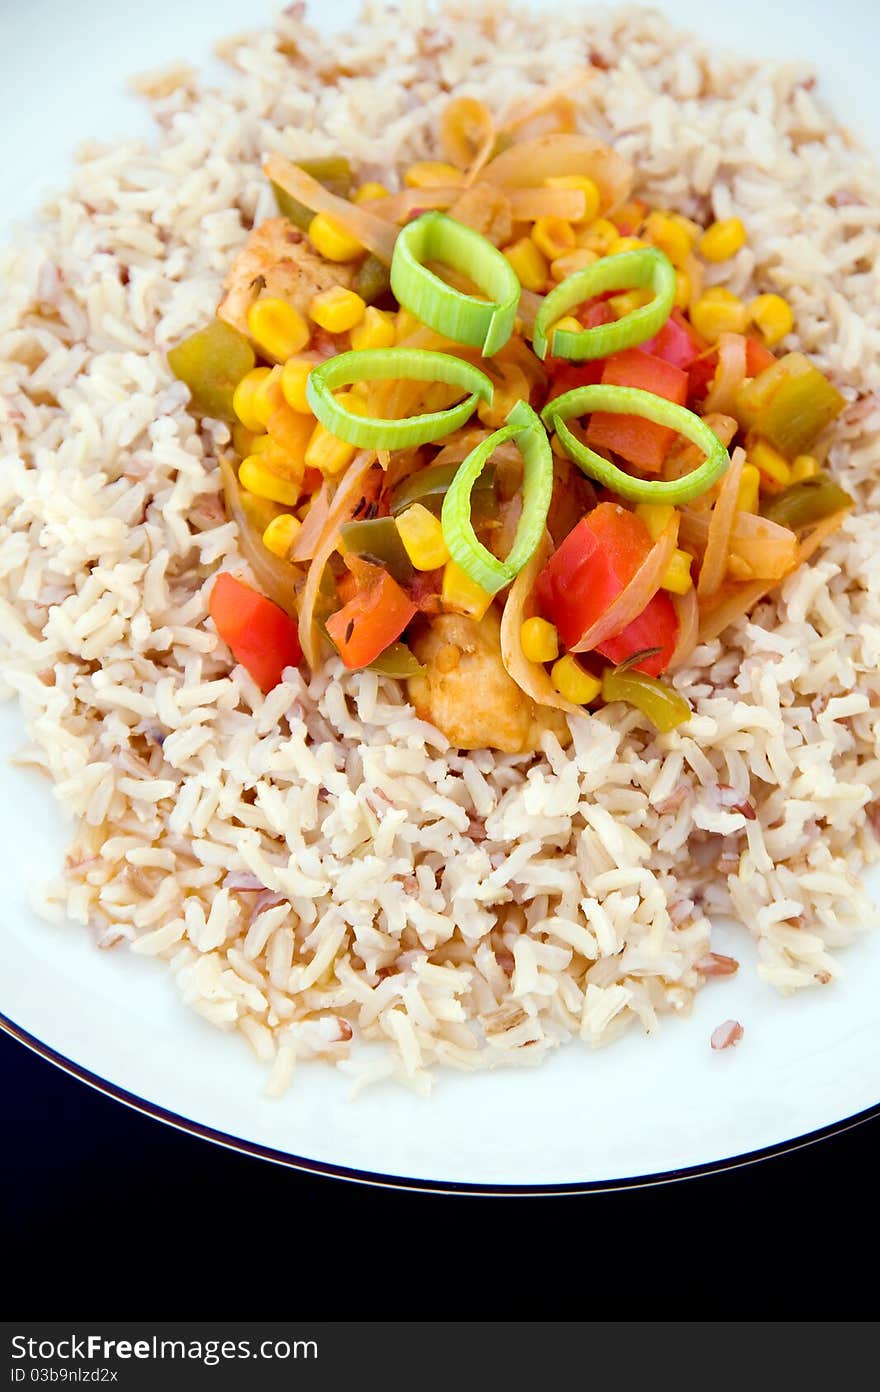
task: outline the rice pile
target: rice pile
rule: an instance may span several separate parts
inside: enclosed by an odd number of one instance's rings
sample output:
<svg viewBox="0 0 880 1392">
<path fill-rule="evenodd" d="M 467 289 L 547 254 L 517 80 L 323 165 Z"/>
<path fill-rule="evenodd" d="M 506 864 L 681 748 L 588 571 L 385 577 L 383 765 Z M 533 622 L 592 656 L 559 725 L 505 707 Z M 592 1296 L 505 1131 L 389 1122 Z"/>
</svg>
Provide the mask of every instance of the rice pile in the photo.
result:
<svg viewBox="0 0 880 1392">
<path fill-rule="evenodd" d="M 711 955 L 710 916 L 730 913 L 757 939 L 762 977 L 784 992 L 837 977 L 837 954 L 872 918 L 858 871 L 877 851 L 869 823 L 880 791 L 877 707 L 880 696 L 880 450 L 880 207 L 877 173 L 817 101 L 810 71 L 794 64 L 760 67 L 709 52 L 650 11 L 576 11 L 547 17 L 465 3 L 436 15 L 420 7 L 369 8 L 351 34 L 325 41 L 292 5 L 272 30 L 223 44 L 232 71 L 222 90 L 204 89 L 188 67 L 144 81 L 161 129 L 157 144 L 91 145 L 81 151 L 72 185 L 20 239 L 3 264 L 0 462 L 0 630 L 5 644 L 4 691 L 23 702 L 30 739 L 22 760 L 48 774 L 77 828 L 63 878 L 48 891 L 47 912 L 89 926 L 97 944 L 165 959 L 184 1001 L 217 1027 L 240 1032 L 267 1068 L 269 1092 L 283 1091 L 298 1060 L 322 1056 L 366 1082 L 391 1076 L 427 1092 L 435 1063 L 466 1069 L 534 1061 L 571 1036 L 598 1046 L 637 1021 L 650 1032 L 661 1012 L 684 1011 L 717 962 Z M 574 720 L 570 752 L 549 738 L 542 757 L 460 753 L 413 715 L 394 683 L 331 663 L 309 682 L 298 672 L 264 699 L 206 624 L 206 597 L 217 565 L 243 569 L 220 499 L 215 457 L 230 438 L 223 424 L 196 425 L 164 362 L 166 349 L 213 314 L 222 275 L 252 224 L 274 211 L 259 159 L 273 148 L 298 158 L 345 151 L 366 179 L 435 152 L 433 137 L 450 92 L 474 93 L 499 111 L 582 62 L 593 69 L 577 95 L 583 122 L 633 161 L 642 197 L 704 219 L 740 215 L 749 244 L 709 277 L 745 295 L 776 289 L 793 303 L 799 345 L 831 374 L 851 402 L 836 430 L 830 464 L 860 505 L 821 556 L 734 630 L 700 649 L 676 681 L 697 712 L 683 730 L 659 737 L 622 706 Z"/>
</svg>

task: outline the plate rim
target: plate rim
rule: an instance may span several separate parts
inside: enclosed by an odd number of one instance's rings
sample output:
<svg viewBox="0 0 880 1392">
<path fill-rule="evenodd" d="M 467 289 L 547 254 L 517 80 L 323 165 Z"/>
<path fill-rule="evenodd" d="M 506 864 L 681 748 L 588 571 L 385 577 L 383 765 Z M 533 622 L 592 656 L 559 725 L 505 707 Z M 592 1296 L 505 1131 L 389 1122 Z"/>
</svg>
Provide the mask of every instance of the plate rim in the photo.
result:
<svg viewBox="0 0 880 1392">
<path fill-rule="evenodd" d="M 491 1198 L 579 1196 L 650 1188 L 702 1178 L 755 1165 L 825 1141 L 880 1117 L 880 1101 L 863 1110 L 796 1137 L 792 1137 L 755 1150 L 678 1169 L 607 1179 L 541 1184 L 493 1184 L 421 1178 L 353 1168 L 284 1151 L 195 1120 L 129 1090 L 96 1073 L 44 1042 L 0 1011 L 0 1031 L 70 1077 L 115 1102 L 164 1125 L 212 1145 L 295 1171 L 370 1187 L 408 1192 Z"/>
</svg>

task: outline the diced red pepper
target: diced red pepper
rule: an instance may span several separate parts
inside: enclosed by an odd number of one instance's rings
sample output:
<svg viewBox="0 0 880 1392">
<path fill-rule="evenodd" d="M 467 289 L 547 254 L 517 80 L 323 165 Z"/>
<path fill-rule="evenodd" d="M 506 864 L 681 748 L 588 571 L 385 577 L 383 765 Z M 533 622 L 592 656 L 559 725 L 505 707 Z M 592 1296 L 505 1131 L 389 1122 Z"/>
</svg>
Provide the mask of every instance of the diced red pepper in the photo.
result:
<svg viewBox="0 0 880 1392">
<path fill-rule="evenodd" d="M 673 309 L 669 318 L 655 337 L 639 345 L 641 351 L 662 359 L 667 362 L 686 371 L 705 350 L 707 346 L 678 309 Z"/>
<path fill-rule="evenodd" d="M 597 412 L 591 418 L 586 437 L 587 443 L 593 448 L 610 450 L 647 473 L 659 473 L 676 432 L 668 428 L 636 416 Z M 635 347 L 609 357 L 603 371 L 602 384 L 641 388 L 682 406 L 686 401 L 689 376 L 679 368 Z"/>
<path fill-rule="evenodd" d="M 750 377 L 757 376 L 776 361 L 775 356 L 757 339 L 751 336 L 747 336 L 746 343 L 746 375 Z"/>
<path fill-rule="evenodd" d="M 576 309 L 575 316 L 584 328 L 592 328 L 607 324 L 615 321 L 615 316 L 607 301 L 618 292 L 610 291 L 586 301 Z"/>
<path fill-rule="evenodd" d="M 231 650 L 236 661 L 245 667 L 264 693 L 269 691 L 280 682 L 284 668 L 298 666 L 302 659 L 296 624 L 288 614 L 272 601 L 226 572 L 222 572 L 217 578 L 209 598 L 209 611 L 219 635 Z"/>
<path fill-rule="evenodd" d="M 688 373 L 688 402 L 703 402 L 708 393 L 717 371 L 718 365 L 718 352 L 713 352 L 706 356 L 698 358 L 691 366 Z"/>
<path fill-rule="evenodd" d="M 362 566 L 357 569 L 358 589 L 353 598 L 327 620 L 327 630 L 346 666 L 352 669 L 364 668 L 398 638 L 417 612 L 417 607 L 387 571 L 377 566 Z"/>
<path fill-rule="evenodd" d="M 660 652 L 633 665 L 633 670 L 656 676 L 663 672 L 671 659 L 678 639 L 678 623 L 673 604 L 668 594 L 663 591 L 658 591 L 640 615 L 618 635 L 601 644 L 597 650 L 616 664 L 623 662 L 634 654 L 654 648 L 661 648 Z"/>
<path fill-rule="evenodd" d="M 562 360 L 552 360 L 548 363 L 551 373 L 550 389 L 547 400 L 550 401 L 571 390 L 584 386 L 597 384 L 601 381 L 605 363 L 603 358 L 576 363 L 569 363 Z"/>
<path fill-rule="evenodd" d="M 639 517 L 615 503 L 602 503 L 580 520 L 540 572 L 534 591 L 541 614 L 555 624 L 564 645 L 572 649 L 626 587 L 651 550 L 653 540 Z M 659 591 L 640 615 L 619 634 L 601 645 L 599 651 L 616 662 L 646 648 L 660 648 L 660 652 L 636 665 L 635 669 L 654 676 L 663 671 L 671 658 L 678 636 L 678 622 L 669 596 Z"/>
</svg>

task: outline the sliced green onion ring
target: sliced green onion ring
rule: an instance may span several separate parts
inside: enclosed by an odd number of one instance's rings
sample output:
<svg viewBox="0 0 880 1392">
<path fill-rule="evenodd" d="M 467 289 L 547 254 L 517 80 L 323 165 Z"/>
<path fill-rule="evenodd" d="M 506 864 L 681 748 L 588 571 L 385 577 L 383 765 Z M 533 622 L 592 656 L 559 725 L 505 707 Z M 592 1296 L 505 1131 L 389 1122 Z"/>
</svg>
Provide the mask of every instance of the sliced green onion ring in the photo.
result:
<svg viewBox="0 0 880 1392">
<path fill-rule="evenodd" d="M 399 303 L 432 329 L 455 342 L 481 348 L 483 356 L 491 356 L 502 348 L 513 332 L 521 288 L 512 266 L 493 244 L 471 228 L 439 212 L 428 212 L 406 225 L 398 235 L 391 266 L 391 288 Z M 434 260 L 466 275 L 487 294 L 486 301 L 464 293 L 445 283 L 423 263 Z"/>
<path fill-rule="evenodd" d="M 444 539 L 452 558 L 471 579 L 488 593 L 495 594 L 511 582 L 532 557 L 543 535 L 553 487 L 553 461 L 548 437 L 536 413 L 523 399 L 513 406 L 506 419 L 507 424 L 484 440 L 462 461 L 444 499 L 441 516 Z M 512 547 L 504 561 L 500 560 L 478 541 L 471 520 L 471 493 L 490 456 L 499 445 L 512 438 L 522 454 L 524 465 L 522 511 Z"/>
<path fill-rule="evenodd" d="M 480 398 L 491 404 L 494 390 L 491 380 L 476 367 L 448 353 L 402 348 L 355 350 L 340 354 L 312 369 L 307 378 L 307 400 L 317 419 L 336 437 L 361 448 L 398 449 L 437 440 L 466 423 Z M 399 419 L 387 419 L 356 415 L 340 404 L 333 396 L 334 390 L 356 382 L 407 379 L 459 386 L 472 393 L 461 402 L 445 410 Z"/>
<path fill-rule="evenodd" d="M 625 498 L 639 502 L 652 502 L 679 505 L 687 502 L 709 489 L 730 465 L 730 458 L 723 444 L 703 420 L 687 409 L 645 390 L 600 384 L 573 389 L 548 403 L 541 415 L 546 426 L 556 433 L 565 451 L 584 473 Z M 578 440 L 567 427 L 565 420 L 598 411 L 638 416 L 678 432 L 700 448 L 706 456 L 702 464 L 682 478 L 673 480 L 645 480 L 628 474 Z"/>
<path fill-rule="evenodd" d="M 653 337 L 664 325 L 673 308 L 676 290 L 675 270 L 666 256 L 656 248 L 646 247 L 604 257 L 566 278 L 546 296 L 536 317 L 533 340 L 534 352 L 542 359 L 546 357 L 549 335 L 553 325 L 577 305 L 607 291 L 653 287 L 654 298 L 647 304 L 627 314 L 616 322 L 585 329 L 579 333 L 557 329 L 553 334 L 552 352 L 554 356 L 574 361 L 591 360 L 632 347 Z"/>
</svg>

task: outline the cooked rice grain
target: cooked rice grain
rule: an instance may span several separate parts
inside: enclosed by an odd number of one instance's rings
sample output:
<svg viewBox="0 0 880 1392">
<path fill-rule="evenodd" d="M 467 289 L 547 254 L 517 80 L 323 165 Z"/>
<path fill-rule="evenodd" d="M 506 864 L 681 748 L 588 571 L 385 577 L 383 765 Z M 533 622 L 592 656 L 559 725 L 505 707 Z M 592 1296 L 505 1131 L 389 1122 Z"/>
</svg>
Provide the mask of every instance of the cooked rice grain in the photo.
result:
<svg viewBox="0 0 880 1392">
<path fill-rule="evenodd" d="M 880 203 L 876 171 L 817 100 L 810 71 L 795 63 L 755 66 L 708 51 L 649 11 L 567 11 L 554 18 L 464 3 L 437 14 L 407 3 L 404 12 L 371 7 L 347 37 L 322 40 L 292 5 L 273 30 L 223 45 L 233 71 L 222 90 L 202 89 L 188 68 L 142 82 L 162 131 L 157 144 L 91 145 L 81 151 L 71 186 L 4 258 L 0 382 L 0 634 L 6 646 L 5 684 L 23 703 L 30 741 L 21 759 L 47 772 L 78 827 L 64 876 L 49 891 L 47 911 L 91 926 L 96 942 L 166 959 L 184 1001 L 217 1027 L 239 1031 L 269 1071 L 268 1093 L 281 1093 L 302 1058 L 336 1061 L 362 1084 L 392 1076 L 426 1093 L 435 1063 L 464 1069 L 533 1062 L 571 1036 L 603 1045 L 635 1021 L 650 1032 L 660 1013 L 685 1010 L 707 974 L 711 915 L 732 914 L 757 938 L 761 976 L 784 992 L 835 978 L 835 954 L 874 917 L 858 873 L 877 848 L 868 826 L 880 796 L 877 702 L 880 689 L 880 434 Z M 708 275 L 742 294 L 779 290 L 794 305 L 797 343 L 833 376 L 851 402 L 835 432 L 830 462 L 860 506 L 818 559 L 719 641 L 702 646 L 677 681 L 697 711 L 683 731 L 657 736 L 621 707 L 574 720 L 571 751 L 548 737 L 542 757 L 457 753 L 437 731 L 415 719 L 393 683 L 332 664 L 308 681 L 298 672 L 264 699 L 206 625 L 205 585 L 218 563 L 243 568 L 219 502 L 216 456 L 228 427 L 193 421 L 164 361 L 167 348 L 213 313 L 223 272 L 253 223 L 273 211 L 260 157 L 274 148 L 301 158 L 344 149 L 365 177 L 388 179 L 390 167 L 433 155 L 439 114 L 452 91 L 478 95 L 499 110 L 591 57 L 591 76 L 576 95 L 582 120 L 633 161 L 644 197 L 700 218 L 741 216 L 749 243 Z"/>
</svg>

